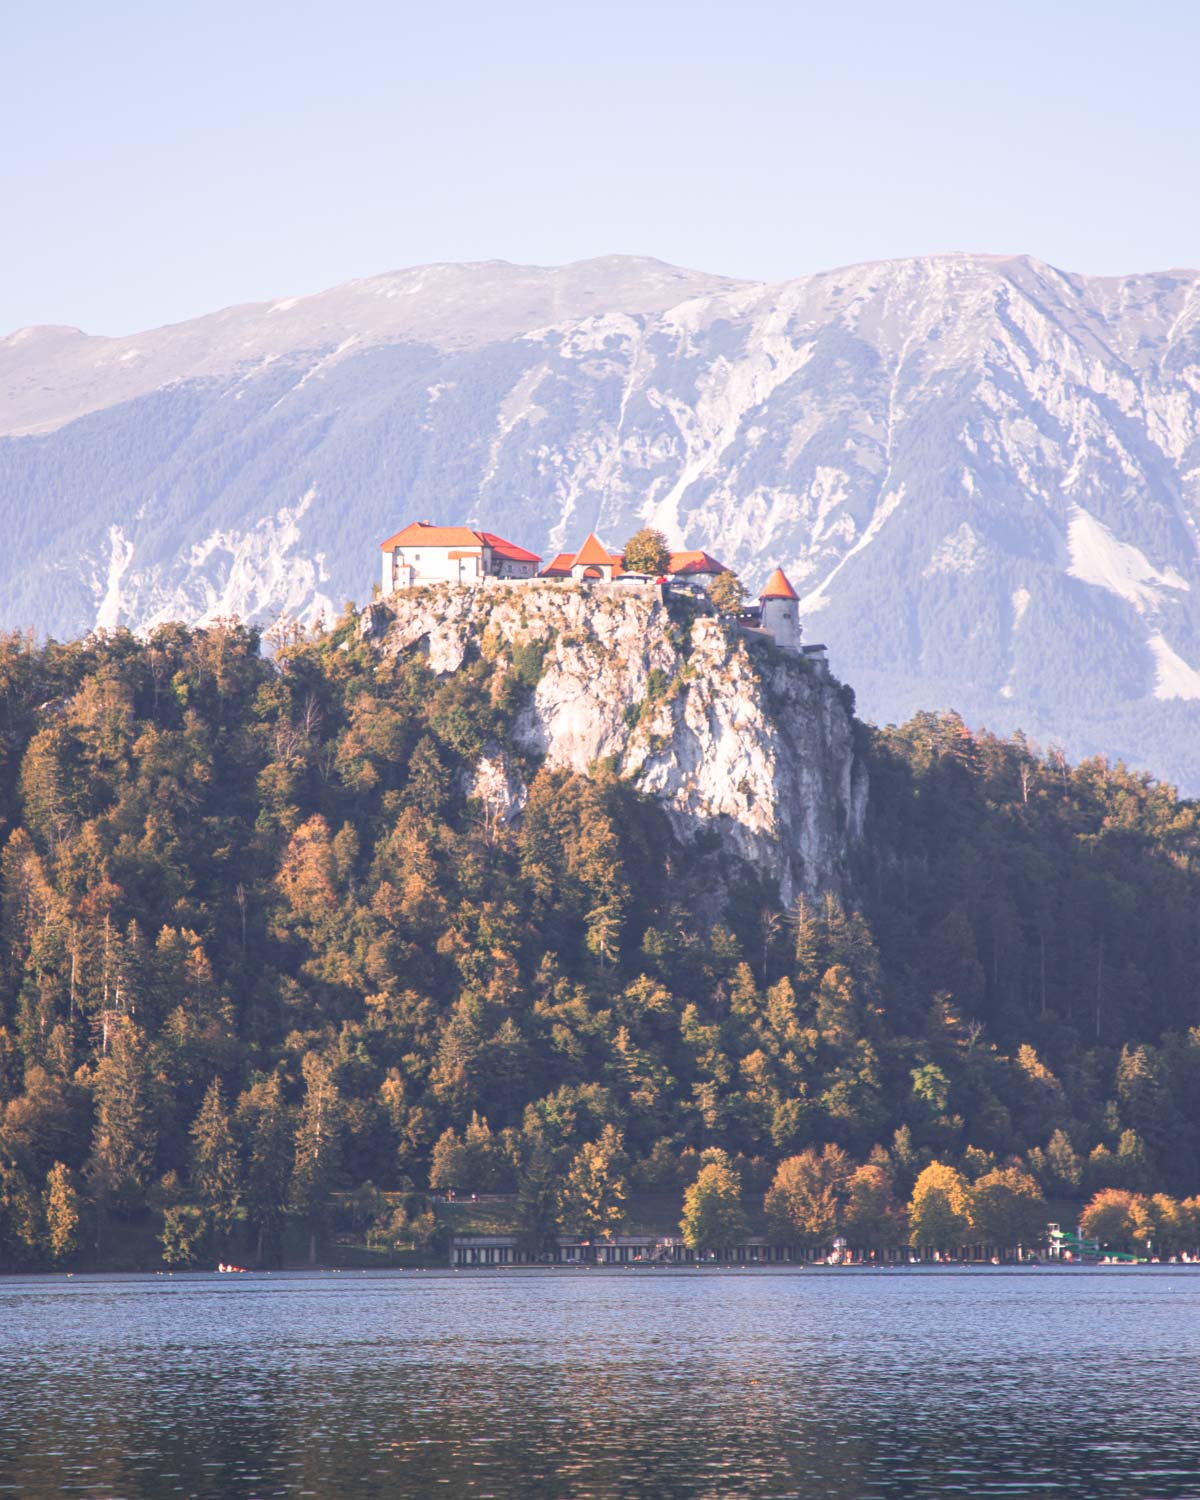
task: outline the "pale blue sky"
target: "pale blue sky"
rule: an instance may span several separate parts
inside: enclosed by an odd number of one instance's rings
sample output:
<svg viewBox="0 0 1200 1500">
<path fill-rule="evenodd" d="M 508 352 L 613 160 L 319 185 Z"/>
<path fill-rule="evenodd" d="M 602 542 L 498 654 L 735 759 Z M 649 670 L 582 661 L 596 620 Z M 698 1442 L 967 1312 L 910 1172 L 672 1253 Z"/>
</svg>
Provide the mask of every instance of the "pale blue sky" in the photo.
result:
<svg viewBox="0 0 1200 1500">
<path fill-rule="evenodd" d="M 954 249 L 1033 253 L 1067 269 L 1110 274 L 1200 264 L 1200 5 L 1193 0 L 978 5 L 929 0 L 656 4 L 400 3 L 366 0 L 313 4 L 10 0 L 0 21 L 0 333 L 30 322 L 74 323 L 96 333 L 129 332 L 237 302 L 316 291 L 352 277 L 434 260 L 495 258 L 550 263 L 616 252 L 646 254 L 711 271 L 774 280 L 853 261 Z"/>
</svg>

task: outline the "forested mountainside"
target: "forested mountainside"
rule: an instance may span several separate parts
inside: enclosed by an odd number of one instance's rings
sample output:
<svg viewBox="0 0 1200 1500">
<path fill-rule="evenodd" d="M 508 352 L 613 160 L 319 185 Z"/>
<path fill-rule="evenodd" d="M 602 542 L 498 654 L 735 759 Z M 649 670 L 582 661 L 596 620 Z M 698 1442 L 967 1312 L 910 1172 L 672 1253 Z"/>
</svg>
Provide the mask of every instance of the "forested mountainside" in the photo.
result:
<svg viewBox="0 0 1200 1500">
<path fill-rule="evenodd" d="M 1078 756 L 1105 751 L 1200 791 L 1200 276 L 1179 269 L 1115 278 L 1084 277 L 1024 256 L 946 255 L 852 266 L 765 287 L 621 256 L 550 269 L 493 263 L 419 267 L 116 339 L 37 327 L 0 339 L 0 508 L 9 545 L 0 556 L 0 626 L 74 635 L 91 627 L 336 614 L 335 600 L 366 599 L 376 571 L 374 544 L 417 516 L 484 526 L 548 556 L 595 530 L 612 546 L 648 522 L 679 546 L 707 548 L 757 588 L 777 564 L 802 591 L 808 636 L 830 640 L 869 720 L 898 721 L 920 708 L 957 708 L 972 725 L 1029 732 Z"/>
<path fill-rule="evenodd" d="M 350 610 L 324 635 L 295 635 L 265 660 L 255 631 L 237 623 L 102 634 L 62 646 L 9 635 L 0 645 L 0 1249 L 5 1268 L 68 1258 L 77 1239 L 106 1246 L 125 1224 L 161 1214 L 166 1245 L 184 1260 L 205 1231 L 277 1254 L 284 1222 L 325 1234 L 335 1201 L 379 1206 L 376 1190 L 403 1190 L 405 1233 L 429 1233 L 419 1195 L 429 1187 L 517 1192 L 531 1222 L 578 1213 L 620 1181 L 634 1190 L 680 1191 L 701 1171 L 738 1170 L 745 1189 L 761 1192 L 785 1158 L 864 1165 L 883 1202 L 904 1198 L 934 1158 L 970 1183 L 1017 1162 L 1050 1195 L 1079 1197 L 1102 1186 L 1194 1194 L 1200 1185 L 1200 1018 L 1197 999 L 1200 829 L 1195 808 L 1164 785 L 1096 759 L 1073 766 L 1022 741 L 971 735 L 956 717 L 922 715 L 894 731 L 853 730 L 870 768 L 870 804 L 844 889 L 780 904 L 778 888 L 717 834 L 682 843 L 663 802 L 600 761 L 585 772 L 551 764 L 513 732 L 546 671 L 546 655 L 500 635 L 438 677 L 419 648 L 385 651 Z M 528 790 L 520 816 L 508 819 L 466 794 L 499 746 Z"/>
</svg>

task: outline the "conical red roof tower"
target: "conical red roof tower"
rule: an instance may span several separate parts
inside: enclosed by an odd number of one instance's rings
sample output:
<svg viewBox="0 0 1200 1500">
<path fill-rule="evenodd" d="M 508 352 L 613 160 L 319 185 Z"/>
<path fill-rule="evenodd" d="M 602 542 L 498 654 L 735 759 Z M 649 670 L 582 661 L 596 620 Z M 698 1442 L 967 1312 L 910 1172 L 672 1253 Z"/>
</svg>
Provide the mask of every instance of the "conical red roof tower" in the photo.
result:
<svg viewBox="0 0 1200 1500">
<path fill-rule="evenodd" d="M 798 596 L 781 568 L 776 568 L 768 580 L 759 597 L 762 600 L 778 598 L 793 600 L 798 600 Z"/>
</svg>

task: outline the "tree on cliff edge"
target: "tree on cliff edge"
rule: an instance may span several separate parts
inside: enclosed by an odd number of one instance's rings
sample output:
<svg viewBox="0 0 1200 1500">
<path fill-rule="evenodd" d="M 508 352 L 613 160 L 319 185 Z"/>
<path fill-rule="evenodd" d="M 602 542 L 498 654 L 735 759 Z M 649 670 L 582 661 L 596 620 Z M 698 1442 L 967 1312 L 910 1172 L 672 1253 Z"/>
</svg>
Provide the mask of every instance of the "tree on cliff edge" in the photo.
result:
<svg viewBox="0 0 1200 1500">
<path fill-rule="evenodd" d="M 625 544 L 623 555 L 623 566 L 626 571 L 644 573 L 657 576 L 665 572 L 670 562 L 670 552 L 665 536 L 659 531 L 646 527 L 636 532 Z"/>
<path fill-rule="evenodd" d="M 743 607 L 746 590 L 738 577 L 733 571 L 724 571 L 715 577 L 708 591 L 710 601 L 721 614 L 730 615 L 737 614 Z"/>
</svg>

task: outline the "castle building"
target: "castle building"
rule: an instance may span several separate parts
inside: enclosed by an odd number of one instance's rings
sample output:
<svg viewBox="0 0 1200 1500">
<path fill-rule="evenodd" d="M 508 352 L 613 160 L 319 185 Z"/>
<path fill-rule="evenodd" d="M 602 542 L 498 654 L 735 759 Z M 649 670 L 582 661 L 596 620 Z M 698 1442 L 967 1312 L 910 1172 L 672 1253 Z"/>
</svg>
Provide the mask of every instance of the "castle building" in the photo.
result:
<svg viewBox="0 0 1200 1500">
<path fill-rule="evenodd" d="M 444 526 L 414 521 L 380 544 L 382 559 L 382 592 L 386 596 L 401 588 L 445 582 L 476 585 L 488 579 L 517 580 L 545 579 L 608 583 L 624 577 L 636 582 L 646 575 L 625 573 L 623 553 L 609 551 L 592 531 L 575 553 L 560 553 L 539 573 L 541 557 L 495 534 L 461 525 Z M 742 628 L 769 635 L 778 647 L 805 659 L 820 678 L 830 677 L 825 645 L 802 645 L 798 595 L 780 567 L 774 569 L 759 597 L 759 608 L 743 610 L 738 618 Z M 671 552 L 662 582 L 707 587 L 721 574 L 731 570 L 703 550 Z"/>
<path fill-rule="evenodd" d="M 782 569 L 775 568 L 759 597 L 761 608 L 761 626 L 764 632 L 769 633 L 780 648 L 797 653 L 801 652 L 801 629 L 799 617 L 799 598 Z"/>
<path fill-rule="evenodd" d="M 507 579 L 529 579 L 537 575 L 541 557 L 494 534 L 458 525 L 443 526 L 422 521 L 412 523 L 380 544 L 382 559 L 382 591 L 386 595 L 399 588 L 441 582 L 476 584 L 488 577 Z"/>
<path fill-rule="evenodd" d="M 545 578 L 601 579 L 606 580 L 621 577 L 625 572 L 622 553 L 608 551 L 593 532 L 589 534 L 582 547 L 575 553 L 559 553 L 538 575 Z M 707 587 L 718 574 L 729 571 L 725 565 L 700 549 L 671 553 L 665 575 L 670 579 L 695 582 Z"/>
<path fill-rule="evenodd" d="M 701 549 L 671 553 L 667 571 L 669 577 L 694 582 L 707 587 L 719 574 L 731 571 L 728 567 Z"/>
<path fill-rule="evenodd" d="M 615 570 L 620 571 L 620 560 L 608 553 L 592 531 L 572 560 L 570 567 L 570 575 L 573 579 L 598 580 L 611 581 Z"/>
</svg>

